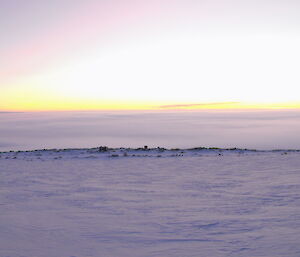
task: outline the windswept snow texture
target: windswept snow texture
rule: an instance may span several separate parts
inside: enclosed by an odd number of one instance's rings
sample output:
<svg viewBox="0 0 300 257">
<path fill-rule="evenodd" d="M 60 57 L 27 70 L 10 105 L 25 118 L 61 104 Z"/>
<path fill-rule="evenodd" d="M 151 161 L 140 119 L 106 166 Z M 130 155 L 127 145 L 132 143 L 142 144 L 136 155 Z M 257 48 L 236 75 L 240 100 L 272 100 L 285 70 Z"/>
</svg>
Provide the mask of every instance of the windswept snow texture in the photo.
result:
<svg viewBox="0 0 300 257">
<path fill-rule="evenodd" d="M 138 150 L 120 149 L 98 152 L 94 149 L 60 150 L 11 153 L 0 153 L 0 257 L 7 257 L 145 257 L 211 257 L 300 257 L 300 152 L 288 151 L 200 150 Z"/>
</svg>

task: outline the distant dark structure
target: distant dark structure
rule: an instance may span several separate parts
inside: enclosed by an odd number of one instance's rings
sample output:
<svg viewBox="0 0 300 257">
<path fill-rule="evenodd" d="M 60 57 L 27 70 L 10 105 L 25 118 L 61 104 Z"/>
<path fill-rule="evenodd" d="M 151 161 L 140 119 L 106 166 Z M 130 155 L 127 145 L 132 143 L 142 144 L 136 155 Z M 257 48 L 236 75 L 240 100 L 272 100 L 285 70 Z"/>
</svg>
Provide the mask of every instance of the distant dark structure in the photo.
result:
<svg viewBox="0 0 300 257">
<path fill-rule="evenodd" d="M 98 150 L 100 152 L 107 152 L 108 151 L 108 147 L 106 146 L 100 146 Z"/>
<path fill-rule="evenodd" d="M 146 144 L 144 147 L 144 150 L 148 150 L 148 146 Z"/>
</svg>

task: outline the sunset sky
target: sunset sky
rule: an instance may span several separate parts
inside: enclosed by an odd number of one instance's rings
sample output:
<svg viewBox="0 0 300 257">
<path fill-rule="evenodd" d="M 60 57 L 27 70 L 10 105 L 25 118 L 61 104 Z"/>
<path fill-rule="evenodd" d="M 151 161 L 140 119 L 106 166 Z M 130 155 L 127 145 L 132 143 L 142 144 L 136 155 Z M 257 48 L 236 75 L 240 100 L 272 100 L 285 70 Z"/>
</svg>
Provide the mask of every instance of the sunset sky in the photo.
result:
<svg viewBox="0 0 300 257">
<path fill-rule="evenodd" d="M 25 0 L 0 0 L 0 111 L 29 110 L 54 110 L 151 109 L 166 110 L 170 109 L 227 108 L 300 108 L 299 88 L 300 84 L 300 0 L 150 0 Z"/>
</svg>

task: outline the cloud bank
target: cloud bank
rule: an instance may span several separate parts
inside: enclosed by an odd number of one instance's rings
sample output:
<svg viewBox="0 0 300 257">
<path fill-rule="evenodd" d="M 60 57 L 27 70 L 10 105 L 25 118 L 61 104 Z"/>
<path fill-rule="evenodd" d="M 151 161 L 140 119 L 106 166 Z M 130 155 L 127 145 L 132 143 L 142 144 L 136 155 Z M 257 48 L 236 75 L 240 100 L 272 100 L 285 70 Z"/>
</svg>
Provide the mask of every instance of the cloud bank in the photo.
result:
<svg viewBox="0 0 300 257">
<path fill-rule="evenodd" d="M 138 147 L 146 145 L 150 147 L 178 147 L 185 148 L 202 146 L 209 147 L 231 147 L 265 149 L 299 149 L 300 143 L 299 133 L 300 129 L 300 110 L 278 111 L 226 111 L 206 110 L 189 112 L 181 110 L 180 112 L 174 111 L 146 112 L 56 112 L 42 113 L 13 113 L 0 116 L 0 151 L 54 148 L 94 147 L 101 145 L 106 145 L 112 147 Z"/>
<path fill-rule="evenodd" d="M 216 106 L 216 107 L 220 105 L 232 105 L 240 103 L 238 102 L 214 102 L 212 103 L 204 103 L 188 104 L 180 104 L 166 105 L 162 105 L 158 107 L 161 108 L 180 108 L 197 107 L 207 107 Z"/>
</svg>

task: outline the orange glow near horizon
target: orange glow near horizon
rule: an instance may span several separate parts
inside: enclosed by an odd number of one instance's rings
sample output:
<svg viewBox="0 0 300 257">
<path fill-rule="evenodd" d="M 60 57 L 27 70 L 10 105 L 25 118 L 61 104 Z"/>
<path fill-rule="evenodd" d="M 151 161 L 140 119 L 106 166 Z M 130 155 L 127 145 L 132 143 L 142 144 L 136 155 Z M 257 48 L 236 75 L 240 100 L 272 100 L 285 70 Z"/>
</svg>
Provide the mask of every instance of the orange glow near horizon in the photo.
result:
<svg viewBox="0 0 300 257">
<path fill-rule="evenodd" d="M 24 99 L 19 99 L 8 108 L 2 108 L 1 111 L 73 111 L 161 111 L 184 110 L 189 110 L 193 111 L 202 110 L 252 110 L 266 109 L 270 110 L 279 109 L 300 109 L 300 102 L 274 103 L 246 103 L 238 102 L 192 103 L 173 103 L 145 102 L 107 101 L 66 101 L 63 98 L 54 102 L 50 100 L 48 101 L 27 101 L 25 97 Z"/>
<path fill-rule="evenodd" d="M 300 83 L 299 69 L 300 51 L 299 2 L 291 1 L 274 4 L 269 1 L 248 1 L 235 5 L 225 1 L 186 1 L 182 0 L 138 1 L 121 0 L 107 1 L 88 0 L 71 3 L 67 1 L 37 1 L 29 0 L 16 6 L 8 1 L 1 2 L 0 7 L 2 23 L 0 50 L 0 111 L 117 110 L 162 110 L 243 109 L 300 109 L 299 89 Z"/>
</svg>

